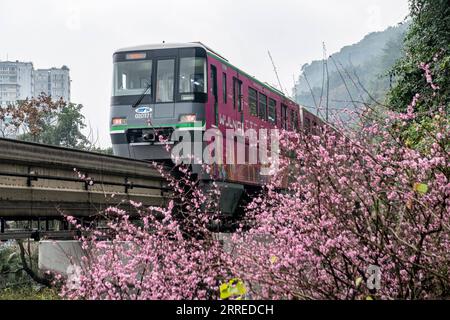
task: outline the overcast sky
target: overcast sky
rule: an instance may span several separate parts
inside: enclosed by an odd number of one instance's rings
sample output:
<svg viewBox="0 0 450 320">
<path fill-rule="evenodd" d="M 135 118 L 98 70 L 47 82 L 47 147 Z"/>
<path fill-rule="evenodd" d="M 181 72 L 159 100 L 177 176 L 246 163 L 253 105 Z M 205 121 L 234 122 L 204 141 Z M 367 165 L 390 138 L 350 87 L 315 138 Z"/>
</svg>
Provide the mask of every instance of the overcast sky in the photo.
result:
<svg viewBox="0 0 450 320">
<path fill-rule="evenodd" d="M 383 30 L 402 21 L 408 13 L 407 0 L 157 0 L 33 0 L 0 0 L 0 60 L 11 60 L 32 61 L 35 68 L 60 67 L 65 64 L 71 69 L 72 87 L 72 101 L 85 105 L 84 114 L 94 130 L 98 130 L 101 146 L 109 146 L 108 130 L 112 67 L 112 54 L 116 48 L 151 43 L 201 41 L 226 57 L 234 64 L 263 81 L 276 84 L 276 78 L 266 50 L 271 51 L 280 74 L 283 86 L 290 90 L 293 85 L 293 73 L 297 79 L 301 65 L 322 57 L 322 41 L 326 43 L 329 54 L 334 53 L 344 46 L 357 42 L 370 32 Z"/>
</svg>

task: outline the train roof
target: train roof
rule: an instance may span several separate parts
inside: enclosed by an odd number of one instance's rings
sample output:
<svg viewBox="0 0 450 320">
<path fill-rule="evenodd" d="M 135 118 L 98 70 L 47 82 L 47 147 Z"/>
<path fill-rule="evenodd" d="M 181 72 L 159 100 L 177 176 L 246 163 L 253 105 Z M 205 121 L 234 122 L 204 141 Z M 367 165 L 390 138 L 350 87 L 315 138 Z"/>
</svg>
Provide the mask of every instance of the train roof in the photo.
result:
<svg viewBox="0 0 450 320">
<path fill-rule="evenodd" d="M 243 74 L 244 74 L 254 81 L 281 96 L 300 106 L 298 103 L 291 98 L 287 96 L 280 90 L 274 87 L 266 82 L 263 82 L 251 75 L 230 63 L 229 60 L 224 57 L 209 47 L 204 44 L 200 42 L 190 42 L 186 43 L 169 43 L 151 44 L 136 46 L 122 48 L 115 51 L 115 53 L 119 53 L 133 51 L 157 50 L 160 49 L 169 49 L 190 48 L 197 47 L 205 49 L 208 53 L 213 55 L 226 64 L 231 67 Z"/>
<path fill-rule="evenodd" d="M 132 51 L 150 50 L 163 49 L 169 49 L 186 48 L 190 48 L 198 46 L 199 47 L 204 47 L 200 45 L 196 45 L 196 43 L 162 43 L 160 44 L 150 44 L 135 46 L 122 48 L 115 51 L 115 53 L 125 52 Z"/>
<path fill-rule="evenodd" d="M 129 47 L 127 47 L 116 50 L 115 54 L 116 53 L 132 51 L 154 50 L 163 49 L 169 49 L 190 48 L 197 47 L 205 49 L 205 50 L 215 54 L 216 55 L 227 61 L 229 61 L 227 59 L 216 52 L 207 46 L 200 42 L 192 42 L 188 43 L 169 43 L 151 44 Z"/>
</svg>

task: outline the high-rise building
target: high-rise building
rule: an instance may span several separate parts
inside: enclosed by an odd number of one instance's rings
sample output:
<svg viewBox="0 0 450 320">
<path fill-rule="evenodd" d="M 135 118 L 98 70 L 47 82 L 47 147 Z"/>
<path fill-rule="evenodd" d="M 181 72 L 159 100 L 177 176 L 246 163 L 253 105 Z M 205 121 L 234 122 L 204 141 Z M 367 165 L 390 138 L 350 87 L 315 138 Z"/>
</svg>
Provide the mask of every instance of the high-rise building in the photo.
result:
<svg viewBox="0 0 450 320">
<path fill-rule="evenodd" d="M 27 98 L 31 98 L 43 93 L 51 97 L 55 100 L 62 98 L 66 101 L 70 102 L 70 71 L 68 67 L 64 66 L 61 68 L 39 69 L 35 70 L 31 62 L 7 61 L 0 61 L 0 106 L 4 106 Z"/>
<path fill-rule="evenodd" d="M 36 95 L 43 93 L 49 96 L 56 100 L 61 98 L 66 101 L 70 101 L 70 69 L 66 66 L 61 67 L 63 68 L 39 69 L 35 70 L 35 77 L 34 82 Z"/>
<path fill-rule="evenodd" d="M 33 64 L 29 62 L 21 62 L 17 61 L 13 62 L 9 61 L 0 61 L 0 105 L 7 105 L 15 102 L 19 100 L 24 100 L 27 98 L 34 96 L 34 71 Z"/>
</svg>

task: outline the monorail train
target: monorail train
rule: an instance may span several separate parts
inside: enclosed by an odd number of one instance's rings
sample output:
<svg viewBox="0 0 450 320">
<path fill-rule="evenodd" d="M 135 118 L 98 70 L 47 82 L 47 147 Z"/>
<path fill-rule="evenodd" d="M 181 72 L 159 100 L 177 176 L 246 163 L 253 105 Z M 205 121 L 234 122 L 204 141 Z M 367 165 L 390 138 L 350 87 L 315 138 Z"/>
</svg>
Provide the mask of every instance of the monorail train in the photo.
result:
<svg viewBox="0 0 450 320">
<path fill-rule="evenodd" d="M 117 50 L 113 57 L 114 62 L 113 89 L 111 101 L 111 119 L 110 130 L 114 154 L 135 159 L 166 161 L 170 159 L 170 154 L 158 137 L 168 140 L 174 131 L 203 132 L 211 128 L 216 128 L 222 132 L 229 128 L 260 129 L 280 128 L 290 130 L 313 128 L 320 120 L 274 87 L 260 81 L 234 66 L 222 56 L 201 43 L 192 43 L 172 44 L 164 44 L 138 46 Z M 223 187 L 221 203 L 223 212 L 233 212 L 236 208 L 235 204 L 245 189 L 260 186 L 265 178 L 260 175 L 258 165 L 223 165 L 215 166 L 214 179 L 221 182 Z"/>
</svg>

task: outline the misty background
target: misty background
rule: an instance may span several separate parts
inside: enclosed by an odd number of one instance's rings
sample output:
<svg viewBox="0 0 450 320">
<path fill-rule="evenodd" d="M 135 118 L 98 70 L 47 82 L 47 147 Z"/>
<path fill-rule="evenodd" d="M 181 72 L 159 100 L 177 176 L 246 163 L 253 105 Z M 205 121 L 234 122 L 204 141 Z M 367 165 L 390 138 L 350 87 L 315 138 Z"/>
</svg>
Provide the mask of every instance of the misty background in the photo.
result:
<svg viewBox="0 0 450 320">
<path fill-rule="evenodd" d="M 328 55 L 337 52 L 345 46 L 360 42 L 369 33 L 383 30 L 404 20 L 408 12 L 407 0 L 317 0 L 313 1 L 307 0 L 248 0 L 244 1 L 230 0 L 190 0 L 143 1 L 135 0 L 122 1 L 56 0 L 0 0 L 0 60 L 16 60 L 33 62 L 36 68 L 59 67 L 66 64 L 70 69 L 72 102 L 83 104 L 87 122 L 98 134 L 99 144 L 104 147 L 109 146 L 109 106 L 111 90 L 112 54 L 118 48 L 149 43 L 201 41 L 230 60 L 234 64 L 261 80 L 277 86 L 277 81 L 267 51 L 270 50 L 287 93 L 291 95 L 294 81 L 298 81 L 303 65 L 323 58 L 323 43 L 325 41 Z M 370 50 L 371 38 L 366 41 Z"/>
</svg>

